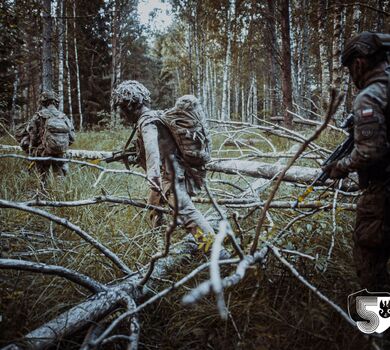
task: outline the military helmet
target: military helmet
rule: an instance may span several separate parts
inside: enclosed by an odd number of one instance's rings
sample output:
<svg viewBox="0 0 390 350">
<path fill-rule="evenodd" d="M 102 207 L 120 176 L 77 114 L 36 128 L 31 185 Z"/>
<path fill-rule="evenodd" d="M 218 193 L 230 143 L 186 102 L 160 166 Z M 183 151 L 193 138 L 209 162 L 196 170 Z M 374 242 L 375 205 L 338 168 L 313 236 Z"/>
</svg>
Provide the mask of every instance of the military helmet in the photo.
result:
<svg viewBox="0 0 390 350">
<path fill-rule="evenodd" d="M 40 96 L 40 103 L 42 103 L 50 101 L 54 101 L 57 103 L 59 103 L 59 99 L 57 94 L 53 91 L 49 90 L 50 91 L 43 91 Z"/>
<path fill-rule="evenodd" d="M 350 64 L 351 60 L 357 57 L 366 57 L 372 55 L 377 52 L 381 50 L 390 50 L 390 35 L 365 31 L 356 35 L 348 41 L 342 53 L 342 62 L 343 66 L 347 66 Z"/>
<path fill-rule="evenodd" d="M 145 105 L 150 103 L 150 93 L 148 89 L 142 84 L 137 81 L 133 80 L 126 80 L 121 83 L 113 90 L 112 95 L 112 100 L 114 105 L 120 105 L 124 103 L 129 104 L 141 105 Z"/>
</svg>

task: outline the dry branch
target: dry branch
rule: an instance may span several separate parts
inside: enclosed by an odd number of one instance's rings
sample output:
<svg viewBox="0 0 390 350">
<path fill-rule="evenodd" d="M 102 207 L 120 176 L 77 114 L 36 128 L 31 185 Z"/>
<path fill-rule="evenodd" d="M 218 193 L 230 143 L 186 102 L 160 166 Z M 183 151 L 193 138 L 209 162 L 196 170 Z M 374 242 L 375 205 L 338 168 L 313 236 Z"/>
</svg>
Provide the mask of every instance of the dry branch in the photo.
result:
<svg viewBox="0 0 390 350">
<path fill-rule="evenodd" d="M 264 207 L 265 201 L 257 201 L 252 198 L 235 198 L 233 199 L 216 199 L 216 202 L 221 205 L 232 207 L 243 208 L 251 208 L 256 207 L 260 208 Z M 294 208 L 301 209 L 312 209 L 321 208 L 325 210 L 332 209 L 333 203 L 317 200 L 319 201 L 302 202 Z M 269 204 L 269 208 L 276 209 L 293 209 L 294 201 L 273 201 Z M 356 204 L 346 203 L 338 203 L 337 208 L 341 210 L 352 211 L 356 211 Z M 196 197 L 192 201 L 196 203 L 207 204 L 212 203 L 208 198 Z"/>
<path fill-rule="evenodd" d="M 291 159 L 287 165 L 282 171 L 274 185 L 274 186 L 265 204 L 256 228 L 255 237 L 250 251 L 253 256 L 257 248 L 259 238 L 261 233 L 261 229 L 265 219 L 269 206 L 275 195 L 287 171 L 291 168 L 293 164 L 310 144 L 317 139 L 328 123 L 336 111 L 341 101 L 341 95 L 337 94 L 334 88 L 331 92 L 331 99 L 327 113 L 324 121 L 322 125 L 301 145 L 295 156 Z"/>
<path fill-rule="evenodd" d="M 75 283 L 80 285 L 94 293 L 101 292 L 107 290 L 105 286 L 96 281 L 90 277 L 69 269 L 59 266 L 53 265 L 49 265 L 41 263 L 28 261 L 11 259 L 0 259 L 0 269 L 12 269 L 17 270 L 28 271 L 45 274 L 57 276 L 65 278 Z"/>
<path fill-rule="evenodd" d="M 133 273 L 127 266 L 119 257 L 106 247 L 86 232 L 76 225 L 68 221 L 67 219 L 59 217 L 46 211 L 36 208 L 29 207 L 22 203 L 14 202 L 0 199 L 0 207 L 5 208 L 9 208 L 23 211 L 37 215 L 41 216 L 67 228 L 71 230 L 77 234 L 83 239 L 89 243 L 103 254 L 108 258 L 126 274 L 131 274 Z"/>
<path fill-rule="evenodd" d="M 105 202 L 118 204 L 129 205 L 145 209 L 152 210 L 164 213 L 170 213 L 170 210 L 165 208 L 130 199 L 125 197 L 117 197 L 108 195 L 104 196 L 103 195 L 86 199 L 74 201 L 52 201 L 37 199 L 31 201 L 19 202 L 22 204 L 33 207 L 74 207 L 91 205 Z"/>
<path fill-rule="evenodd" d="M 272 179 L 284 169 L 283 165 L 246 160 L 235 159 L 229 160 L 212 160 L 206 167 L 208 171 L 237 175 L 238 173 L 242 175 L 258 178 Z M 22 159 L 31 161 L 48 160 L 58 160 L 90 167 L 98 170 L 104 173 L 129 174 L 142 177 L 146 180 L 146 176 L 142 173 L 131 170 L 123 169 L 117 169 L 107 168 L 100 165 L 90 163 L 86 161 L 74 160 L 66 158 L 40 157 L 31 157 L 14 154 L 1 154 L 0 158 L 9 158 Z M 311 184 L 314 179 L 320 174 L 321 170 L 317 168 L 298 166 L 292 166 L 282 179 L 285 181 L 306 184 Z M 96 151 L 89 151 L 88 155 L 89 159 L 101 159 L 102 152 Z M 67 152 L 67 156 L 71 156 L 74 149 Z M 348 186 L 342 189 L 347 190 Z"/>
<path fill-rule="evenodd" d="M 270 244 L 270 248 L 278 260 L 290 270 L 295 277 L 307 287 L 315 293 L 318 297 L 324 301 L 340 314 L 348 323 L 354 327 L 356 327 L 356 323 L 347 315 L 345 311 L 336 304 L 322 293 L 314 286 L 307 281 L 295 268 L 293 265 L 288 262 L 285 258 L 280 255 L 279 249 L 271 245 Z"/>
<path fill-rule="evenodd" d="M 142 277 L 138 274 L 128 278 L 119 284 L 111 287 L 107 290 L 96 294 L 90 298 L 67 311 L 26 335 L 23 341 L 24 345 L 20 347 L 16 345 L 15 349 L 23 349 L 27 346 L 28 349 L 43 349 L 74 333 L 83 329 L 87 326 L 100 320 L 115 309 L 120 305 L 128 305 L 130 297 L 135 302 L 148 293 L 148 288 L 139 289 L 139 284 Z M 197 244 L 193 241 L 192 237 L 186 236 L 184 241 L 172 248 L 170 255 L 157 261 L 152 276 L 154 278 L 162 278 L 166 276 L 172 268 L 178 265 L 186 255 L 194 253 L 197 249 Z M 107 337 L 105 335 L 101 341 Z M 146 268 L 142 269 L 146 271 Z"/>
</svg>

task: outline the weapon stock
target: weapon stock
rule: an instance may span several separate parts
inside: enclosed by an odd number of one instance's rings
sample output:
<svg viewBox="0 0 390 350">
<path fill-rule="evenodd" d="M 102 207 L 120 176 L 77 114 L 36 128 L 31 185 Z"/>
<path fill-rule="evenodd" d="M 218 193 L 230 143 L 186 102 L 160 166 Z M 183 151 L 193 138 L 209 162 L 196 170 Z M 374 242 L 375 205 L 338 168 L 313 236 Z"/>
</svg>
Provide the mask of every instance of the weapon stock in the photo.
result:
<svg viewBox="0 0 390 350">
<path fill-rule="evenodd" d="M 128 151 L 123 151 L 113 152 L 113 156 L 102 159 L 107 163 L 118 162 L 123 162 L 128 169 L 128 165 L 133 165 L 138 163 L 138 155 L 136 151 L 134 150 L 130 150 Z"/>
</svg>

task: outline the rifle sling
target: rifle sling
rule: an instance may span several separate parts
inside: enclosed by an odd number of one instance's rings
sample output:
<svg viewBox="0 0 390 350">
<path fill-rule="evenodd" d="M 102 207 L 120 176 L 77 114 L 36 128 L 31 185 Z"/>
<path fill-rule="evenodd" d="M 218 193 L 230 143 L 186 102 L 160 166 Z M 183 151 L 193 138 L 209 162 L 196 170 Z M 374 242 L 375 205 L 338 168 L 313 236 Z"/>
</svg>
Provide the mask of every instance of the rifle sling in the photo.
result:
<svg viewBox="0 0 390 350">
<path fill-rule="evenodd" d="M 123 161 L 124 164 L 127 170 L 130 170 L 130 166 L 128 160 L 128 159 L 125 155 L 126 151 L 134 136 L 136 132 L 136 125 L 134 125 L 133 129 L 122 151 Z"/>
</svg>

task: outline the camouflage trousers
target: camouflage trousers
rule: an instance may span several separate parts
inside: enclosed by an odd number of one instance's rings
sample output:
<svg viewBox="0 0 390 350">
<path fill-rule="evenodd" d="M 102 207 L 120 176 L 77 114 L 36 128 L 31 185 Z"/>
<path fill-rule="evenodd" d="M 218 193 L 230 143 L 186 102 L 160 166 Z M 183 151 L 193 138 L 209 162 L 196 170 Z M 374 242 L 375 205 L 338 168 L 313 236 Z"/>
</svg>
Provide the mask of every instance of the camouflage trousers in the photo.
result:
<svg viewBox="0 0 390 350">
<path fill-rule="evenodd" d="M 50 171 L 50 167 L 52 170 L 54 175 L 64 176 L 67 174 L 68 170 L 68 163 L 66 163 L 58 161 L 40 161 L 36 163 L 37 170 L 42 177 L 42 178 L 46 178 Z"/>
<path fill-rule="evenodd" d="M 185 168 L 178 163 L 177 168 L 178 185 L 177 188 L 178 221 L 184 228 L 194 235 L 196 235 L 199 228 L 206 235 L 210 234 L 214 235 L 214 230 L 200 211 L 195 207 L 189 194 L 187 191 L 185 179 Z M 168 171 L 164 171 L 162 178 L 162 187 L 164 195 L 168 198 L 169 203 L 173 206 L 174 204 L 174 200 L 172 191 L 173 181 L 172 175 Z M 158 205 L 163 204 L 162 196 L 157 191 L 151 190 L 148 201 L 149 204 Z M 154 227 L 162 225 L 163 218 L 161 213 L 152 212 L 151 217 Z"/>
<path fill-rule="evenodd" d="M 357 206 L 356 224 L 353 237 L 354 243 L 353 253 L 358 277 L 362 288 L 366 288 L 370 291 L 390 291 L 390 278 L 387 269 L 387 263 L 390 257 L 390 184 L 382 183 L 371 183 L 359 199 Z"/>
</svg>

